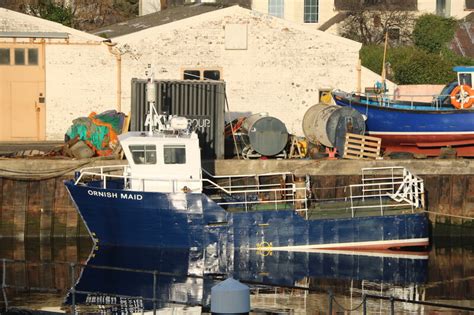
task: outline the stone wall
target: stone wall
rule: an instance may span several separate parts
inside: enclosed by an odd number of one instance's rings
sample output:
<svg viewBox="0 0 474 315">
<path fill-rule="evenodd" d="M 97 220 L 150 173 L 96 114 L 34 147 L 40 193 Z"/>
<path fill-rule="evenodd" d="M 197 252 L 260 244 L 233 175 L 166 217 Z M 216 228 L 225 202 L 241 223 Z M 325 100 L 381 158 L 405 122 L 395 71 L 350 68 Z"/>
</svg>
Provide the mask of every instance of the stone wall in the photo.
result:
<svg viewBox="0 0 474 315">
<path fill-rule="evenodd" d="M 357 78 L 356 66 L 360 44 L 349 40 L 318 31 L 308 27 L 238 7 L 231 7 L 115 38 L 119 48 L 123 53 L 123 104 L 130 104 L 130 78 L 144 78 L 147 65 L 152 65 L 156 79 L 181 79 L 183 69 L 204 68 L 219 69 L 226 84 L 229 106 L 233 117 L 261 112 L 266 112 L 282 120 L 287 126 L 290 132 L 302 135 L 301 123 L 304 114 L 309 107 L 319 102 L 319 90 L 338 88 L 351 91 L 355 90 Z M 246 40 L 246 46 L 240 49 L 226 49 L 231 42 L 239 39 Z M 225 32 L 228 27 L 240 27 L 239 31 L 232 35 Z M 363 86 L 373 86 L 372 82 L 363 82 Z"/>
</svg>

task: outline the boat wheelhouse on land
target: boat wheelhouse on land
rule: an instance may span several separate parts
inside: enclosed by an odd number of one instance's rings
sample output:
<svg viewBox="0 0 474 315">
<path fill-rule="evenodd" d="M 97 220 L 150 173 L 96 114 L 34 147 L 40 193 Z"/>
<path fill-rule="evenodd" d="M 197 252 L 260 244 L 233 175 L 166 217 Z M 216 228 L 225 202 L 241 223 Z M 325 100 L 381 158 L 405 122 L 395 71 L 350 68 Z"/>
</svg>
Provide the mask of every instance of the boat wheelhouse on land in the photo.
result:
<svg viewBox="0 0 474 315">
<path fill-rule="evenodd" d="M 436 156 L 440 154 L 440 148 L 450 146 L 457 151 L 458 156 L 474 157 L 474 91 L 472 87 L 474 67 L 456 67 L 452 70 L 457 71 L 457 81 L 446 85 L 439 95 L 434 95 L 432 102 L 419 102 L 411 100 L 405 100 L 395 99 L 391 96 L 384 93 L 376 94 L 348 93 L 338 90 L 333 91 L 332 94 L 336 104 L 341 106 L 352 107 L 367 117 L 366 124 L 366 133 L 382 139 L 382 146 L 388 152 L 395 152 L 406 151 L 416 153 L 421 153 L 431 156 Z M 422 95 L 415 95 L 416 98 Z"/>
</svg>

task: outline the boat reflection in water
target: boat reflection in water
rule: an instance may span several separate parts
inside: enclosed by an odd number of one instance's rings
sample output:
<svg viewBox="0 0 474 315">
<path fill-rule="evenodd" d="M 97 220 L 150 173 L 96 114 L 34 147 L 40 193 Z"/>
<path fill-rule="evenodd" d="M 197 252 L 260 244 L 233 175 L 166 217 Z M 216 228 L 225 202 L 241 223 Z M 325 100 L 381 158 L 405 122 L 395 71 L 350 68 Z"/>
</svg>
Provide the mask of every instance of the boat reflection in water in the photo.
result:
<svg viewBox="0 0 474 315">
<path fill-rule="evenodd" d="M 207 251 L 164 248 L 158 249 L 152 248 L 101 247 L 92 254 L 75 287 L 74 302 L 77 309 L 94 306 L 112 313 L 135 312 L 170 307 L 170 305 L 194 306 L 205 309 L 210 306 L 210 293 L 213 286 L 229 276 L 251 286 L 266 287 L 299 287 L 302 280 L 319 279 L 365 280 L 404 287 L 426 283 L 428 254 L 404 252 L 387 252 L 383 253 L 334 251 L 320 252 L 297 252 L 262 250 Z M 66 304 L 71 305 L 74 299 L 71 292 L 67 297 Z"/>
</svg>

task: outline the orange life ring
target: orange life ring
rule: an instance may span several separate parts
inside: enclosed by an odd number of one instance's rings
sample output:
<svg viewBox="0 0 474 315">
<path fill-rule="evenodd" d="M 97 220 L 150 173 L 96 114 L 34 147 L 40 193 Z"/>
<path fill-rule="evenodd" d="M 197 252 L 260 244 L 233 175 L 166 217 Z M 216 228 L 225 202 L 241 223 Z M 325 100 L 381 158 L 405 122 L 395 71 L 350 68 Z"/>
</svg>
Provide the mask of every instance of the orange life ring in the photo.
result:
<svg viewBox="0 0 474 315">
<path fill-rule="evenodd" d="M 466 109 L 471 107 L 474 103 L 474 90 L 468 85 L 459 85 L 454 88 L 450 94 L 451 103 L 455 108 L 460 109 Z M 463 93 L 462 95 L 460 94 Z"/>
</svg>

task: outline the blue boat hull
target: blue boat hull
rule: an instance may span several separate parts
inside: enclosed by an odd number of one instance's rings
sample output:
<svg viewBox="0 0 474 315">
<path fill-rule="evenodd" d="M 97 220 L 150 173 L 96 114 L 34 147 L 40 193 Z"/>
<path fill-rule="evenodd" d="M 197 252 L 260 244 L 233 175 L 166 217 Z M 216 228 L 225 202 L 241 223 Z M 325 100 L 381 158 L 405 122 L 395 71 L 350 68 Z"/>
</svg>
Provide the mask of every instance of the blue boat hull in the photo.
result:
<svg viewBox="0 0 474 315">
<path fill-rule="evenodd" d="M 247 248 L 252 249 L 302 251 L 318 249 L 384 249 L 407 246 L 428 246 L 428 221 L 426 215 L 421 213 L 336 219 L 306 220 L 293 210 L 236 212 L 227 212 L 204 194 L 166 193 L 124 191 L 120 189 L 105 189 L 82 185 L 75 185 L 73 181 L 66 181 L 66 185 L 77 208 L 92 236 L 101 244 L 118 246 L 174 248 L 208 248 L 209 246 L 217 248 Z"/>
<path fill-rule="evenodd" d="M 386 147 L 399 146 L 440 147 L 449 145 L 456 146 L 474 145 L 474 110 L 470 109 L 459 110 L 452 107 L 443 107 L 436 109 L 427 103 L 416 103 L 413 105 L 401 103 L 388 106 L 378 103 L 374 100 L 366 99 L 340 92 L 334 92 L 333 94 L 336 104 L 341 106 L 352 107 L 367 117 L 366 124 L 368 134 L 382 138 L 382 146 Z M 465 156 L 469 156 L 474 155 L 474 149 L 466 150 Z"/>
</svg>

